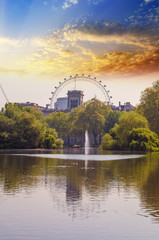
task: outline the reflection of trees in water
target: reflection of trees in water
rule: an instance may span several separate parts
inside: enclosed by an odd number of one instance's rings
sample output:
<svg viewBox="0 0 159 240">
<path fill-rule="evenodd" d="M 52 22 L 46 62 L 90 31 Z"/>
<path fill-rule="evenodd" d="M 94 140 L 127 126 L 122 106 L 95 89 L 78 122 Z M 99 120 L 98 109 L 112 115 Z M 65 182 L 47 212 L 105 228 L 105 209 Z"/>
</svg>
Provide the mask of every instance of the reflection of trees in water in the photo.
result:
<svg viewBox="0 0 159 240">
<path fill-rule="evenodd" d="M 147 214 L 153 216 L 156 221 L 159 221 L 159 190 L 158 186 L 159 174 L 159 154 L 152 153 L 147 158 L 112 161 L 89 161 L 86 167 L 84 161 L 68 160 L 38 158 L 24 156 L 2 155 L 0 157 L 0 183 L 3 187 L 3 192 L 16 194 L 18 192 L 25 191 L 29 194 L 37 188 L 44 188 L 49 191 L 56 208 L 69 214 L 73 217 L 87 217 L 91 214 L 98 211 L 104 211 L 103 206 L 103 201 L 106 201 L 108 196 L 114 192 L 119 193 L 125 191 L 126 195 L 130 193 L 140 194 L 142 210 L 139 214 L 143 215 Z"/>
<path fill-rule="evenodd" d="M 150 163 L 150 166 L 153 161 L 154 166 L 152 171 L 150 172 L 147 180 L 143 186 L 140 193 L 141 197 L 141 207 L 142 209 L 141 214 L 144 216 L 151 215 L 154 222 L 159 222 L 159 155 L 155 153 L 151 153 L 149 158 L 150 160 L 149 165 Z"/>
<path fill-rule="evenodd" d="M 3 187 L 4 192 L 13 194 L 22 190 L 26 190 L 28 191 L 34 189 L 38 186 L 39 182 L 39 180 L 36 175 L 36 166 L 38 161 L 35 157 L 30 161 L 30 157 L 25 157 L 25 160 L 23 156 L 5 155 L 1 155 L 0 158 L 0 180 L 1 184 Z"/>
<path fill-rule="evenodd" d="M 50 190 L 54 204 L 59 210 L 65 212 L 73 218 L 77 217 L 85 218 L 89 216 L 96 211 L 100 211 L 100 204 L 102 204 L 104 197 L 99 195 L 100 194 L 96 187 L 93 196 L 88 190 L 86 186 L 86 182 L 91 178 L 89 185 L 94 185 L 93 179 L 95 178 L 96 173 L 98 166 L 96 169 L 89 161 L 87 168 L 85 168 L 85 161 L 70 161 L 58 160 L 62 164 L 58 164 L 55 168 L 57 172 L 52 175 L 48 174 L 48 187 Z M 101 192 L 104 193 L 104 191 Z"/>
</svg>

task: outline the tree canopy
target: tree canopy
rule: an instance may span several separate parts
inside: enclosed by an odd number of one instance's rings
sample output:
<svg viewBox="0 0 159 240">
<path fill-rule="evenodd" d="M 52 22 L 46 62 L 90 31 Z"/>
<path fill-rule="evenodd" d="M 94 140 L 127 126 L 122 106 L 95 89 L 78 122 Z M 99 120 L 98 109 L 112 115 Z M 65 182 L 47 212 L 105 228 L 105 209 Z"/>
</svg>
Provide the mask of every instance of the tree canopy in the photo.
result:
<svg viewBox="0 0 159 240">
<path fill-rule="evenodd" d="M 148 129 L 148 123 L 145 117 L 141 116 L 140 114 L 133 111 L 129 112 L 123 112 L 119 119 L 119 124 L 115 124 L 115 125 L 110 131 L 108 135 L 108 133 L 104 135 L 101 146 L 99 146 L 103 149 L 128 149 L 129 147 L 128 137 L 130 132 L 135 129 L 137 128 L 141 128 Z"/>
<path fill-rule="evenodd" d="M 140 103 L 137 108 L 137 111 L 141 114 L 147 118 L 149 125 L 150 129 L 155 132 L 159 135 L 159 80 L 155 82 L 152 87 L 148 88 L 147 88 L 142 92 L 141 96 Z"/>
<path fill-rule="evenodd" d="M 55 128 L 58 133 L 59 137 L 67 136 L 68 130 L 68 114 L 63 112 L 53 112 L 53 113 L 45 117 L 45 121 L 48 125 L 51 128 Z"/>
<path fill-rule="evenodd" d="M 119 122 L 118 126 L 117 123 L 114 128 L 114 129 L 111 130 L 113 134 L 116 133 L 116 134 L 115 138 L 118 139 L 118 145 L 122 147 L 127 147 L 127 138 L 128 132 L 136 128 L 148 128 L 148 123 L 145 117 L 141 116 L 139 113 L 132 111 L 128 112 L 123 112 L 120 118 L 119 117 Z"/>
<path fill-rule="evenodd" d="M 45 141 L 46 143 L 46 138 L 48 138 L 48 128 L 46 124 L 43 120 L 40 110 L 36 108 L 32 107 L 28 108 L 22 107 L 20 105 L 14 104 L 8 103 L 10 104 L 6 104 L 4 109 L 0 112 L 0 148 L 31 148 L 44 147 L 55 148 L 57 147 L 56 142 L 56 140 L 58 136 L 55 130 L 51 130 L 51 132 L 49 135 L 50 138 L 54 139 L 54 143 L 53 141 L 51 146 L 51 144 L 46 146 Z"/>
<path fill-rule="evenodd" d="M 133 129 L 128 135 L 128 142 L 129 148 L 130 150 L 141 151 L 159 151 L 159 139 L 157 134 L 148 129 L 142 128 L 136 128 L 138 129 Z"/>
<path fill-rule="evenodd" d="M 109 133 L 110 129 L 112 129 L 117 122 L 117 124 L 119 123 L 119 119 L 122 113 L 117 111 L 110 111 L 107 117 L 106 116 L 106 120 L 104 126 L 104 131 L 105 133 Z"/>
<path fill-rule="evenodd" d="M 72 116 L 72 121 L 73 127 L 72 129 L 74 134 L 80 135 L 78 134 L 84 135 L 86 129 L 87 131 L 88 129 L 89 134 L 92 134 L 94 138 L 94 142 L 96 146 L 97 142 L 97 137 L 98 135 L 102 135 L 104 131 L 104 126 L 106 118 L 110 111 L 111 111 L 110 106 L 109 106 L 102 102 L 94 98 L 84 103 L 82 106 L 72 110 L 70 113 L 70 116 Z"/>
</svg>

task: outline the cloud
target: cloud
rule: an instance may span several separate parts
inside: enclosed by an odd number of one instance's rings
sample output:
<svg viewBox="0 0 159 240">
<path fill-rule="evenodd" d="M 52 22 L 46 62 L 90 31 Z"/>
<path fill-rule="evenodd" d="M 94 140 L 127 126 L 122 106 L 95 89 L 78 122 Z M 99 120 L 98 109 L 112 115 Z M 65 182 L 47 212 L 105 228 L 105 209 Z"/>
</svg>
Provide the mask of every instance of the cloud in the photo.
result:
<svg viewBox="0 0 159 240">
<path fill-rule="evenodd" d="M 143 26 L 131 26 L 125 27 L 125 26 L 115 22 L 111 22 L 101 21 L 99 22 L 94 23 L 92 22 L 87 22 L 83 24 L 78 28 L 80 32 L 84 32 L 83 33 L 92 35 L 97 36 L 116 36 L 124 36 L 128 35 L 132 37 L 141 38 L 152 36 L 155 34 L 156 38 L 157 37 L 158 29 L 156 34 L 156 28 L 152 28 L 154 27 L 152 25 L 147 27 Z"/>
<path fill-rule="evenodd" d="M 15 39 L 11 39 L 4 37 L 0 36 L 0 45 L 3 45 L 1 44 L 6 45 L 14 46 L 19 44 L 19 40 Z"/>
<path fill-rule="evenodd" d="M 1 67 L 0 72 L 4 74 L 10 74 L 12 73 L 22 75 L 29 73 L 36 75 L 51 77 L 49 76 L 65 75 L 67 71 L 72 74 L 85 72 L 89 74 L 90 71 L 95 74 L 116 75 L 120 75 L 145 74 L 153 72 L 159 72 L 159 39 L 158 41 L 159 30 L 152 25 L 151 28 L 148 26 L 140 26 L 124 25 L 114 22 L 109 21 L 91 22 L 84 21 L 80 24 L 67 24 L 62 28 L 55 31 L 45 36 L 28 39 L 14 39 L 0 38 L 0 43 L 1 57 L 4 63 Z M 73 1 L 69 2 L 73 4 Z"/>
<path fill-rule="evenodd" d="M 78 4 L 78 0 L 66 0 L 63 5 L 62 8 L 65 9 L 69 8 L 73 5 Z"/>
<path fill-rule="evenodd" d="M 78 0 L 69 0 L 69 2 L 73 4 L 77 4 L 78 2 Z"/>
<path fill-rule="evenodd" d="M 90 4 L 97 5 L 102 2 L 107 0 L 88 0 L 89 5 Z"/>
<path fill-rule="evenodd" d="M 65 72 L 76 73 L 83 73 L 81 72 L 89 73 L 90 71 L 95 74 L 99 74 L 102 73 L 108 75 L 116 75 L 143 74 L 153 72 L 158 72 L 159 56 L 158 51 L 159 47 L 158 36 L 158 32 L 152 28 L 140 27 L 126 27 L 120 24 L 112 22 L 104 22 L 88 23 L 89 22 L 80 24 L 82 25 L 74 24 L 75 25 L 67 24 L 62 28 L 45 37 L 32 40 L 32 44 L 37 46 L 38 51 L 31 57 L 28 58 L 26 64 L 28 69 L 34 71 L 43 76 L 49 76 L 58 74 L 65 75 Z"/>
<path fill-rule="evenodd" d="M 64 57 L 69 57 L 73 55 L 73 51 L 72 51 L 68 49 L 61 49 L 60 54 Z"/>
<path fill-rule="evenodd" d="M 126 52 L 114 51 L 113 53 L 107 54 L 100 58 L 96 57 L 98 64 L 96 67 L 96 72 L 105 73 L 109 72 L 110 73 L 126 75 L 145 74 L 154 72 L 158 72 L 159 58 L 159 49 L 158 49 L 151 53 L 149 52 L 145 52 L 144 54 L 140 53 L 134 53 Z"/>
<path fill-rule="evenodd" d="M 145 0 L 146 3 L 153 2 L 155 0 Z"/>
<path fill-rule="evenodd" d="M 42 3 L 46 6 L 49 4 L 47 3 L 49 2 L 45 1 Z"/>
<path fill-rule="evenodd" d="M 13 69 L 1 68 L 0 66 L 0 73 L 3 74 L 15 74 L 21 76 L 29 74 L 27 73 L 29 72 L 24 71 L 26 70 L 18 69 Z"/>
</svg>

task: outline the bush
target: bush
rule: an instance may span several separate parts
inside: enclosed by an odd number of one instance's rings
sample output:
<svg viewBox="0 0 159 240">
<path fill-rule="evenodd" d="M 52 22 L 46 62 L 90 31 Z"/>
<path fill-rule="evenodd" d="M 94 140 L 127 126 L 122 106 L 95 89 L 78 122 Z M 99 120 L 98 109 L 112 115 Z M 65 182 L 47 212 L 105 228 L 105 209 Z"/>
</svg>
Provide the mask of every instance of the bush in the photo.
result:
<svg viewBox="0 0 159 240">
<path fill-rule="evenodd" d="M 56 147 L 59 149 L 63 148 L 63 145 L 64 141 L 62 139 L 58 138 L 55 140 Z"/>
<path fill-rule="evenodd" d="M 129 133 L 128 138 L 129 149 L 135 151 L 159 151 L 159 140 L 157 134 L 148 129 L 142 128 L 136 128 L 138 129 L 134 129 Z"/>
<path fill-rule="evenodd" d="M 103 137 L 102 142 L 100 146 L 101 149 L 106 150 L 113 150 L 114 149 L 116 144 L 115 145 L 116 142 L 110 134 L 105 134 Z"/>
<path fill-rule="evenodd" d="M 51 128 L 49 128 L 46 130 L 46 134 L 44 140 L 44 147 L 49 149 L 62 148 L 63 146 L 63 140 L 59 138 L 57 138 L 58 136 L 57 131 L 56 133 L 55 129 Z"/>
</svg>

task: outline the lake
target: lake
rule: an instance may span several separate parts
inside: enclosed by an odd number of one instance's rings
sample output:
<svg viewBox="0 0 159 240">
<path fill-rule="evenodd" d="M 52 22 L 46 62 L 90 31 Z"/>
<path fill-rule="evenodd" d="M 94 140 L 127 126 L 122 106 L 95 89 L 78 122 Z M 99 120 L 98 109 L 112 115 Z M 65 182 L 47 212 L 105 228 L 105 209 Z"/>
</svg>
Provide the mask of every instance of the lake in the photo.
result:
<svg viewBox="0 0 159 240">
<path fill-rule="evenodd" d="M 146 153 L 134 154 L 123 152 L 102 152 L 96 149 L 92 149 L 86 156 L 84 149 L 67 149 L 56 151 L 32 150 L 0 151 L 0 239 L 5 240 L 107 240 L 139 240 L 158 240 L 159 234 L 159 153 Z"/>
</svg>

